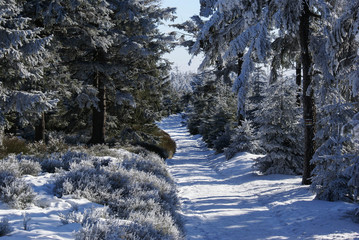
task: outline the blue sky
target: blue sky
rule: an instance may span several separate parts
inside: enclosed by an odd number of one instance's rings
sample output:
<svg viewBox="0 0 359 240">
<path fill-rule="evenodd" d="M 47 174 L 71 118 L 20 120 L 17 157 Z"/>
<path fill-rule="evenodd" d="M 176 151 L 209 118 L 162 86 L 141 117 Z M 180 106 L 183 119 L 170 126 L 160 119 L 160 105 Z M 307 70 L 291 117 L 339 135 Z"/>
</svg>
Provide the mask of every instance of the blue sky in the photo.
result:
<svg viewBox="0 0 359 240">
<path fill-rule="evenodd" d="M 175 23 L 181 23 L 189 19 L 191 16 L 199 14 L 199 9 L 200 7 L 199 0 L 162 0 L 163 7 L 176 7 L 177 9 L 176 13 L 177 17 Z M 196 72 L 202 58 L 201 56 L 193 58 L 191 65 L 189 67 L 188 63 L 191 59 L 191 56 L 187 52 L 185 48 L 181 47 L 177 47 L 174 51 L 169 54 L 164 55 L 166 59 L 167 58 L 172 62 L 174 67 L 177 66 L 181 72 L 185 72 L 189 71 Z M 165 32 L 165 30 L 171 31 L 175 31 L 178 29 L 170 28 L 163 28 Z M 173 22 L 169 22 L 169 24 L 173 24 Z"/>
</svg>

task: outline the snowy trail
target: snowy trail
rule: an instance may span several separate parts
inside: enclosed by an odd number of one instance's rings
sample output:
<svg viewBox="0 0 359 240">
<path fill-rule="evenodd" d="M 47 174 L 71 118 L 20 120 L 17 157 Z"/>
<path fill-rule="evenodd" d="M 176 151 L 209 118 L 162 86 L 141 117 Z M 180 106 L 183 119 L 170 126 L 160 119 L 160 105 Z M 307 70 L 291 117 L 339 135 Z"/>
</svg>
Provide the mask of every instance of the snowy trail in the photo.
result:
<svg viewBox="0 0 359 240">
<path fill-rule="evenodd" d="M 280 175 L 260 176 L 254 173 L 251 168 L 254 158 L 259 156 L 246 153 L 242 153 L 230 161 L 225 161 L 223 155 L 214 155 L 213 151 L 208 150 L 198 136 L 192 136 L 181 122 L 181 115 L 173 115 L 158 124 L 164 130 L 170 134 L 177 144 L 177 151 L 173 159 L 167 160 L 170 170 L 178 186 L 187 235 L 187 239 L 225 240 L 238 239 L 353 239 L 359 239 L 359 225 L 354 224 L 345 214 L 349 210 L 353 209 L 353 205 L 342 203 L 332 203 L 321 201 L 313 201 L 313 197 L 308 191 L 308 187 L 300 185 L 301 177 Z"/>
</svg>

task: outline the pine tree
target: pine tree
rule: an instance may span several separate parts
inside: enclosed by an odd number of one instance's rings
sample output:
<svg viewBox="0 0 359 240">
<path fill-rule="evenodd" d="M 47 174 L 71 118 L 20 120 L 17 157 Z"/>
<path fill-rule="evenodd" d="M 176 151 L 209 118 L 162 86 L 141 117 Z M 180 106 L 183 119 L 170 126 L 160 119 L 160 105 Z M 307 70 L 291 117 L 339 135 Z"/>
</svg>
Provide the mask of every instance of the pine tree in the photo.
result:
<svg viewBox="0 0 359 240">
<path fill-rule="evenodd" d="M 263 104 L 262 108 L 256 113 L 258 119 L 256 121 L 263 123 L 258 132 L 260 145 L 264 148 L 266 155 L 255 160 L 255 167 L 261 172 L 265 174 L 302 174 L 303 160 L 301 141 L 302 126 L 300 123 L 300 115 L 296 100 L 296 86 L 292 78 L 278 78 L 277 82 L 270 85 L 266 91 L 266 96 L 262 104 Z"/>
<path fill-rule="evenodd" d="M 257 139 L 256 138 L 256 134 L 252 125 L 253 125 L 252 121 L 248 120 L 244 120 L 241 126 L 236 126 L 238 127 L 234 129 L 234 133 L 231 137 L 231 141 L 230 145 L 226 148 L 224 152 L 227 159 L 234 157 L 236 153 L 240 152 L 244 152 L 257 153 L 260 151 L 259 143 Z"/>
<path fill-rule="evenodd" d="M 55 41 L 58 45 L 57 50 L 61 58 L 61 64 L 67 67 L 71 77 L 75 81 L 80 82 L 81 90 L 77 91 L 79 106 L 92 107 L 92 137 L 89 143 L 101 143 L 105 142 L 106 123 L 108 119 L 108 108 L 122 102 L 123 96 L 131 94 L 132 89 L 138 89 L 142 82 L 144 86 L 154 79 L 161 79 L 161 74 L 168 66 L 160 63 L 162 54 L 168 51 L 166 37 L 158 32 L 157 26 L 161 19 L 171 18 L 173 9 L 163 9 L 156 5 L 156 1 L 142 2 L 138 4 L 136 2 L 121 0 L 103 0 L 85 1 L 81 0 L 69 1 L 44 0 L 40 1 L 35 1 L 34 5 L 38 11 L 38 19 L 43 20 L 46 30 L 54 34 Z"/>
<path fill-rule="evenodd" d="M 355 114 L 358 110 L 356 103 L 356 89 L 352 78 L 358 70 L 357 62 L 358 58 L 358 41 L 355 41 L 355 36 L 358 31 L 355 27 L 356 26 L 355 19 L 358 13 L 358 3 L 352 3 L 343 5 L 340 1 L 335 3 L 335 13 L 328 20 L 331 24 L 325 29 L 327 37 L 316 43 L 316 52 L 315 56 L 322 61 L 321 69 L 324 69 L 321 76 L 316 76 L 315 84 L 319 86 L 317 95 L 321 97 L 318 100 L 318 130 L 315 137 L 318 148 L 313 157 L 312 162 L 315 164 L 313 182 L 311 188 L 315 192 L 318 199 L 334 201 L 339 200 L 356 201 L 357 197 L 356 189 L 358 185 L 355 170 L 357 167 L 357 137 L 354 130 L 357 123 Z"/>
<path fill-rule="evenodd" d="M 23 9 L 25 1 L 5 0 L 0 3 L 0 78 L 1 82 L 0 119 L 1 133 L 8 123 L 6 114 L 15 113 L 20 123 L 23 125 L 27 124 L 35 118 L 41 118 L 42 114 L 56 106 L 57 100 L 52 100 L 52 98 L 44 92 L 39 91 L 34 87 L 43 77 L 43 73 L 48 57 L 48 52 L 45 48 L 51 40 L 51 36 L 45 36 L 41 28 L 33 28 L 32 19 L 28 18 L 22 16 Z"/>
</svg>

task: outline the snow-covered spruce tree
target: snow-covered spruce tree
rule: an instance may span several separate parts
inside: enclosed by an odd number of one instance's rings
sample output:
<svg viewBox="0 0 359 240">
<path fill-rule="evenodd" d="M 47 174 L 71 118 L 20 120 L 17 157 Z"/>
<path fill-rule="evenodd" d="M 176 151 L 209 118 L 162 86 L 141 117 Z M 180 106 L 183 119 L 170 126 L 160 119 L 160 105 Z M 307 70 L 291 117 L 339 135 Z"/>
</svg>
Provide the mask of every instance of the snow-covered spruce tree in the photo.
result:
<svg viewBox="0 0 359 240">
<path fill-rule="evenodd" d="M 239 125 L 245 117 L 246 87 L 248 78 L 253 66 L 251 58 L 253 56 L 260 61 L 264 61 L 266 53 L 264 50 L 268 48 L 269 44 L 267 36 L 267 22 L 264 17 L 267 13 L 261 9 L 265 6 L 265 1 L 253 1 L 249 3 L 248 1 L 232 1 L 222 0 L 212 1 L 201 1 L 201 15 L 209 18 L 209 20 L 200 25 L 200 30 L 196 35 L 196 40 L 191 49 L 192 54 L 197 54 L 202 51 L 206 54 L 202 64 L 202 68 L 207 66 L 216 65 L 225 70 L 229 68 L 233 69 L 235 65 L 235 71 L 238 75 L 237 79 L 234 83 L 233 87 L 237 95 L 237 120 Z"/>
<path fill-rule="evenodd" d="M 358 203 L 359 197 L 359 150 L 358 152 L 359 146 L 359 135 L 357 130 L 359 125 L 359 115 L 357 112 L 352 119 L 348 123 L 343 126 L 342 130 L 342 134 L 347 137 L 348 141 L 346 146 L 351 146 L 345 150 L 350 150 L 350 158 L 349 156 L 350 162 L 344 171 L 344 175 L 349 177 L 349 182 L 348 180 L 347 185 L 350 190 L 350 199 Z"/>
<path fill-rule="evenodd" d="M 235 120 L 235 105 L 234 96 L 230 88 L 222 79 L 218 80 L 212 72 L 205 72 L 198 76 L 197 80 L 193 82 L 193 93 L 189 110 L 188 119 L 188 128 L 192 134 L 201 134 L 204 140 L 208 145 L 210 147 L 214 148 L 219 152 L 223 151 L 223 149 L 229 145 L 230 139 L 229 133 L 233 128 Z"/>
<path fill-rule="evenodd" d="M 170 109 L 171 107 L 171 111 L 178 112 L 184 112 L 187 107 L 189 103 L 190 95 L 192 94 L 192 90 L 191 83 L 193 81 L 194 77 L 195 74 L 190 72 L 180 72 L 178 68 L 174 68 L 175 71 L 170 74 L 169 82 L 170 84 L 170 88 L 171 90 L 165 98 L 165 101 L 169 102 L 167 104 Z"/>
<path fill-rule="evenodd" d="M 314 104 L 315 100 L 312 78 L 312 71 L 316 70 L 325 73 L 327 62 L 315 56 L 317 48 L 313 43 L 326 36 L 324 29 L 331 24 L 330 18 L 334 9 L 343 9 L 343 1 L 305 1 L 257 1 L 253 2 L 241 1 L 217 0 L 219 1 L 201 1 L 211 15 L 210 20 L 203 26 L 198 34 L 197 41 L 194 46 L 200 47 L 203 40 L 212 33 L 231 34 L 231 40 L 221 44 L 229 46 L 223 55 L 224 61 L 240 54 L 244 54 L 241 73 L 234 85 L 238 93 L 238 110 L 244 109 L 245 95 L 245 87 L 249 74 L 253 69 L 253 61 L 259 60 L 264 61 L 268 56 L 273 56 L 273 66 L 274 70 L 295 62 L 298 74 L 298 84 L 302 85 L 302 95 L 303 117 L 305 124 L 304 151 L 305 155 L 304 164 L 303 184 L 310 184 L 312 166 L 310 161 L 314 153 L 315 144 L 313 140 L 314 136 L 315 122 Z M 224 19 L 223 15 L 228 19 L 227 24 L 215 24 L 222 29 L 214 32 L 215 27 L 211 27 L 211 21 L 218 21 Z M 275 74 L 270 78 L 275 80 L 276 71 L 271 72 Z M 231 18 L 234 14 L 238 14 L 238 18 Z M 268 44 L 268 39 L 272 40 L 273 44 Z M 223 37 L 222 41 L 229 40 Z M 320 47 L 326 46 L 324 42 Z M 351 76 L 356 76 L 354 71 Z M 267 54 L 273 50 L 271 55 Z M 316 69 L 312 66 L 316 64 Z M 355 18 L 351 18 L 356 22 Z"/>
<path fill-rule="evenodd" d="M 225 154 L 227 159 L 233 157 L 236 153 L 245 151 L 253 153 L 262 153 L 263 151 L 259 145 L 258 138 L 258 129 L 262 124 L 262 122 L 256 122 L 261 119 L 255 117 L 257 111 L 262 108 L 262 103 L 268 83 L 268 77 L 265 70 L 264 66 L 256 63 L 254 72 L 251 75 L 250 79 L 248 79 L 247 92 L 247 98 L 246 111 L 247 119 L 243 120 L 241 125 L 236 128 L 231 137 L 231 143 L 229 147 L 225 150 Z"/>
<path fill-rule="evenodd" d="M 354 130 L 357 123 L 355 114 L 358 110 L 356 103 L 357 90 L 355 77 L 358 72 L 358 54 L 359 42 L 355 37 L 358 33 L 358 15 L 358 3 L 353 3 L 347 4 L 343 7 L 339 1 L 335 6 L 335 13 L 327 20 L 331 23 L 326 29 L 327 38 L 318 40 L 315 56 L 319 58 L 323 64 L 318 67 L 322 70 L 322 75 L 316 76 L 315 83 L 320 86 L 318 94 L 321 97 L 318 100 L 318 129 L 315 138 L 318 148 L 313 157 L 312 162 L 316 166 L 313 171 L 314 176 L 311 188 L 316 194 L 318 199 L 333 201 L 338 200 L 346 200 L 352 201 L 357 199 L 357 177 L 353 170 L 357 168 L 357 137 Z"/>
<path fill-rule="evenodd" d="M 246 120 L 242 121 L 242 125 L 241 125 L 234 129 L 234 133 L 231 137 L 231 144 L 225 149 L 224 153 L 227 159 L 234 157 L 236 153 L 241 152 L 247 152 L 256 153 L 259 151 L 260 147 L 254 129 L 252 125 L 253 124 L 251 120 L 244 119 Z"/>
<path fill-rule="evenodd" d="M 357 170 L 358 168 L 358 137 L 355 131 L 358 125 L 358 114 L 354 115 L 354 105 L 351 103 L 339 103 L 329 104 L 322 107 L 319 112 L 322 118 L 318 123 L 319 130 L 316 135 L 316 141 L 318 141 L 319 146 L 314 155 L 312 161 L 315 165 L 312 182 L 311 189 L 316 194 L 316 198 L 321 200 L 334 201 L 340 200 L 347 201 L 358 201 L 358 194 L 357 190 L 359 186 Z"/>
<path fill-rule="evenodd" d="M 49 44 L 51 37 L 44 35 L 41 28 L 33 28 L 32 19 L 22 16 L 23 7 L 26 1 L 6 0 L 0 2 L 0 89 L 1 96 L 0 101 L 0 129 L 2 133 L 5 127 L 9 127 L 12 123 L 8 121 L 9 114 L 14 114 L 20 124 L 23 125 L 28 124 L 31 120 L 34 125 L 33 119 L 40 118 L 43 113 L 55 107 L 57 101 L 52 99 L 44 92 L 39 91 L 34 87 L 43 77 L 43 71 L 46 66 L 46 59 L 48 59 L 48 52 L 44 47 Z"/>
<path fill-rule="evenodd" d="M 92 108 L 92 134 L 91 143 L 101 143 L 105 142 L 106 123 L 109 119 L 107 110 L 116 104 L 121 107 L 124 102 L 129 102 L 134 106 L 134 98 L 131 94 L 131 89 L 144 89 L 157 79 L 156 84 L 152 84 L 153 92 L 161 88 L 161 84 L 157 83 L 163 70 L 167 68 L 167 64 L 160 63 L 162 54 L 168 51 L 166 37 L 158 32 L 157 26 L 164 18 L 171 18 L 173 9 L 161 9 L 156 1 L 148 1 L 139 3 L 125 0 L 71 1 L 42 0 L 41 2 L 34 1 L 38 11 L 39 19 L 43 19 L 45 27 L 48 31 L 54 33 L 54 37 L 57 43 L 62 46 L 58 49 L 62 63 L 68 67 L 71 78 L 84 83 L 77 100 L 80 106 Z"/>
<path fill-rule="evenodd" d="M 301 115 L 296 102 L 297 87 L 292 78 L 288 77 L 284 78 L 278 78 L 278 81 L 270 85 L 266 91 L 266 96 L 262 104 L 262 108 L 257 111 L 257 121 L 263 123 L 258 132 L 260 144 L 264 149 L 267 155 L 255 160 L 255 168 L 264 174 L 301 174 L 303 169 L 302 136 L 302 124 L 300 124 L 300 117 Z"/>
<path fill-rule="evenodd" d="M 265 89 L 267 87 L 268 83 L 268 79 L 269 77 L 267 73 L 266 68 L 262 65 L 256 64 L 255 69 L 251 75 L 250 79 L 249 80 L 247 97 L 246 112 L 247 118 L 252 121 L 253 121 L 253 127 L 257 128 L 261 123 L 254 122 L 255 120 L 255 113 L 261 106 L 262 100 L 263 102 Z"/>
<path fill-rule="evenodd" d="M 316 194 L 316 198 L 321 200 L 334 201 L 341 200 L 352 201 L 354 196 L 354 192 L 351 192 L 351 188 L 348 184 L 351 177 L 348 173 L 351 173 L 346 169 L 352 164 L 351 159 L 357 157 L 352 154 L 354 149 L 352 149 L 348 138 L 344 136 L 340 133 L 341 129 L 338 128 L 338 135 L 333 135 L 319 147 L 313 157 L 312 162 L 316 164 L 314 169 L 311 188 Z"/>
</svg>

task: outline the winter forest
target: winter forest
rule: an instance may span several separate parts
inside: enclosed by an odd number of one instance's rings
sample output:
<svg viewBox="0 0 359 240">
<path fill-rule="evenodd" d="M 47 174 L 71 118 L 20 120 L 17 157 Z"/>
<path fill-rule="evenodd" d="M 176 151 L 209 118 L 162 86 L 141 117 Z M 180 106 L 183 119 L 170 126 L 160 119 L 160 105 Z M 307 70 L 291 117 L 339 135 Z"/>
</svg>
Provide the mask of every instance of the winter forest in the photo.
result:
<svg viewBox="0 0 359 240">
<path fill-rule="evenodd" d="M 314 199 L 326 206 L 327 202 L 340 202 L 352 210 L 347 217 L 352 225 L 358 228 L 359 216 L 359 62 L 359 1 L 333 0 L 200 0 L 200 12 L 183 23 L 172 23 L 176 31 L 165 33 L 159 28 L 177 17 L 175 8 L 163 7 L 160 0 L 0 0 L 0 239 L 21 239 L 219 239 L 213 236 L 192 232 L 186 206 L 196 191 L 186 196 L 179 175 L 191 178 L 180 159 L 200 162 L 223 174 L 233 162 L 238 170 L 229 172 L 235 175 L 247 171 L 252 176 L 282 179 L 282 189 L 301 192 L 305 187 Z M 197 73 L 183 72 L 163 56 L 179 46 L 185 47 L 192 56 L 203 54 L 204 58 Z M 266 235 L 246 237 L 234 236 L 225 239 L 300 239 L 359 239 L 359 234 L 352 231 L 352 235 L 324 238 L 292 235 L 282 238 Z M 185 140 L 179 131 L 198 138 Z M 206 149 L 206 157 L 200 157 L 197 148 Z M 264 208 L 267 200 L 254 193 L 263 203 Z M 301 181 L 296 185 L 291 182 L 294 178 Z M 268 189 L 262 186 L 264 196 Z M 242 182 L 230 183 L 239 186 Z M 244 183 L 242 187 L 251 188 Z"/>
</svg>

